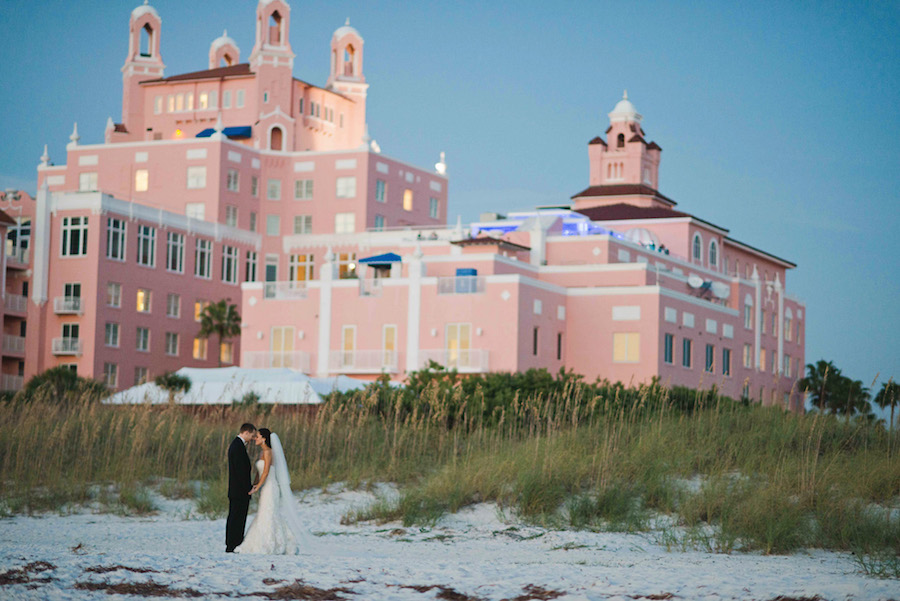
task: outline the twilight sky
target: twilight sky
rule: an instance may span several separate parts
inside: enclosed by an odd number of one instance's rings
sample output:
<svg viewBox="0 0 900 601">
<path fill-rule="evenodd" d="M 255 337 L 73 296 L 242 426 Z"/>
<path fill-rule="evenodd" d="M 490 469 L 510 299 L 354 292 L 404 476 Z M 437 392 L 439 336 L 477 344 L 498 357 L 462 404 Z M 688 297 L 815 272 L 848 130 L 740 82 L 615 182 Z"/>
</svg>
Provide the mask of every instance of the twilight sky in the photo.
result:
<svg viewBox="0 0 900 601">
<path fill-rule="evenodd" d="M 441 149 L 447 152 L 450 220 L 474 221 L 484 209 L 502 212 L 564 202 L 588 184 L 587 141 L 607 128 L 607 116 L 625 89 L 641 114 L 647 137 L 663 147 L 659 189 L 683 210 L 730 229 L 733 237 L 799 264 L 787 277 L 788 293 L 807 302 L 807 362 L 830 358 L 850 376 L 866 383 L 900 377 L 900 117 L 900 3 L 893 0 L 833 2 L 537 2 L 293 0 L 290 39 L 295 55 L 295 76 L 320 86 L 326 83 L 330 35 L 348 16 L 365 40 L 364 68 L 369 87 L 368 118 L 370 133 L 385 154 L 425 167 L 435 164 Z M 64 1 L 3 0 L 0 4 L 0 82 L 4 144 L 0 145 L 0 188 L 17 187 L 34 194 L 38 159 L 46 142 L 52 159 L 60 164 L 75 120 L 84 143 L 101 142 L 107 116 L 121 120 L 121 67 L 127 52 L 129 14 L 140 0 Z M 206 68 L 209 43 L 227 28 L 246 61 L 253 45 L 254 0 L 153 0 L 162 18 L 161 49 L 167 76 Z"/>
</svg>

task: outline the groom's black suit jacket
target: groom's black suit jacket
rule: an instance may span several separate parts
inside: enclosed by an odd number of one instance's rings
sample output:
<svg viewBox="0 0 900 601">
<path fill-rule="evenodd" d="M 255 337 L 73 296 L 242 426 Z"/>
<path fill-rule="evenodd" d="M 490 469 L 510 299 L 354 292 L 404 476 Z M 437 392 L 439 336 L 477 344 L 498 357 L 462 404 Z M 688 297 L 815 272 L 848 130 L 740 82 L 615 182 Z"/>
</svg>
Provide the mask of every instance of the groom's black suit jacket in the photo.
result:
<svg viewBox="0 0 900 601">
<path fill-rule="evenodd" d="M 245 446 L 243 442 L 239 437 L 235 437 L 228 450 L 228 464 L 229 470 L 228 497 L 238 499 L 243 498 L 247 498 L 248 494 L 252 487 L 251 480 L 251 466 L 249 457 Z"/>
</svg>

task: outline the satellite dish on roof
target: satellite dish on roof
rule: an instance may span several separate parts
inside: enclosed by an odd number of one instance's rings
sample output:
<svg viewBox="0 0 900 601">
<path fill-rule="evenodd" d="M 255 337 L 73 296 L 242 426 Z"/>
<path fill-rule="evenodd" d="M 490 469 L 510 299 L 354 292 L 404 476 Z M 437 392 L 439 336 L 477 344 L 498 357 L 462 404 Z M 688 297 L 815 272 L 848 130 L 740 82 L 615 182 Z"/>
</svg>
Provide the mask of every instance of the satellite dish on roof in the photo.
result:
<svg viewBox="0 0 900 601">
<path fill-rule="evenodd" d="M 695 274 L 691 274 L 688 278 L 688 283 L 689 287 L 696 289 L 702 287 L 704 282 L 702 278 Z"/>
<path fill-rule="evenodd" d="M 723 300 L 727 299 L 730 295 L 730 288 L 728 285 L 721 282 L 713 282 L 711 286 L 711 290 L 713 294 L 718 298 Z"/>
</svg>

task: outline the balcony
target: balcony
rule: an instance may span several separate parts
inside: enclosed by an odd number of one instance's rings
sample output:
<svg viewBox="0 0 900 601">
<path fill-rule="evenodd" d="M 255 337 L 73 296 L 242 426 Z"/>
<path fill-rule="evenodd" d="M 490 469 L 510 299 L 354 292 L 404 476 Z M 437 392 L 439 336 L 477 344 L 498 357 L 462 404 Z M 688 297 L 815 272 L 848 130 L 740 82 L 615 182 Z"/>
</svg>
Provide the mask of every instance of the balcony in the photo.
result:
<svg viewBox="0 0 900 601">
<path fill-rule="evenodd" d="M 22 376 L 7 374 L 3 374 L 0 377 L 0 391 L 7 392 L 15 392 L 21 390 L 24 386 L 24 377 Z"/>
<path fill-rule="evenodd" d="M 63 296 L 54 298 L 54 312 L 57 314 L 83 314 L 83 309 L 82 301 L 81 297 L 71 296 Z"/>
<path fill-rule="evenodd" d="M 357 350 L 355 351 L 331 351 L 329 358 L 329 371 L 333 373 L 363 373 L 372 374 L 385 372 L 390 373 L 395 373 L 399 371 L 398 352 L 388 350 Z"/>
<path fill-rule="evenodd" d="M 383 287 L 381 278 L 368 279 L 360 278 L 359 281 L 359 292 L 360 296 L 368 296 L 370 297 L 381 296 Z"/>
<path fill-rule="evenodd" d="M 276 300 L 303 299 L 307 297 L 306 282 L 300 281 L 283 281 L 273 282 L 264 282 L 264 298 Z"/>
<path fill-rule="evenodd" d="M 426 368 L 431 360 L 448 369 L 454 369 L 461 373 L 481 373 L 489 371 L 489 349 L 468 349 L 464 350 L 436 349 L 427 350 L 422 348 L 418 353 L 421 369 Z"/>
<path fill-rule="evenodd" d="M 240 367 L 254 369 L 279 368 L 287 368 L 296 370 L 306 374 L 310 373 L 311 358 L 309 353 L 301 351 L 283 352 L 259 351 L 249 351 L 243 353 Z"/>
<path fill-rule="evenodd" d="M 7 246 L 7 263 L 10 268 L 23 269 L 27 268 L 30 257 L 30 249 L 26 248 Z"/>
<path fill-rule="evenodd" d="M 25 338 L 21 336 L 3 334 L 2 341 L 2 352 L 6 355 L 10 354 L 23 355 L 25 351 Z"/>
<path fill-rule="evenodd" d="M 15 294 L 7 294 L 4 303 L 6 313 L 26 314 L 27 310 L 27 297 Z"/>
<path fill-rule="evenodd" d="M 448 294 L 476 294 L 485 292 L 485 278 L 482 276 L 457 276 L 453 277 L 438 277 L 437 293 L 441 295 Z"/>
<path fill-rule="evenodd" d="M 82 351 L 82 345 L 80 339 L 76 338 L 63 338 L 54 338 L 52 341 L 52 353 L 55 355 L 80 355 Z"/>
</svg>

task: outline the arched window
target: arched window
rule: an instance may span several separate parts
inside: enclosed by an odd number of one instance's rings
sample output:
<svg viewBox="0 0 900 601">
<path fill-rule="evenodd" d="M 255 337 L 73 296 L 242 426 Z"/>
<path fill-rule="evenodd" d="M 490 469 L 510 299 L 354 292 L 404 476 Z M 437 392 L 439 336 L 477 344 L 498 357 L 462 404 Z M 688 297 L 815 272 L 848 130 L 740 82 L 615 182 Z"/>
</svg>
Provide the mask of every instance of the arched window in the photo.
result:
<svg viewBox="0 0 900 601">
<path fill-rule="evenodd" d="M 617 137 L 617 148 L 624 148 L 625 144 L 625 136 L 623 133 L 619 133 Z"/>
<path fill-rule="evenodd" d="M 224 53 L 220 61 L 220 66 L 224 67 L 233 66 L 234 60 L 229 53 Z"/>
<path fill-rule="evenodd" d="M 353 76 L 354 74 L 355 51 L 353 46 L 349 43 L 345 48 L 343 53 L 344 65 L 344 76 Z"/>
<path fill-rule="evenodd" d="M 143 26 L 140 35 L 140 56 L 145 57 L 151 57 L 153 49 L 153 30 L 149 23 Z"/>
<path fill-rule="evenodd" d="M 269 31 L 268 42 L 272 45 L 282 45 L 282 27 L 283 21 L 280 14 L 276 9 L 271 15 L 269 21 Z"/>
<path fill-rule="evenodd" d="M 753 319 L 753 299 L 752 295 L 748 293 L 745 297 L 744 302 L 744 326 L 748 329 L 752 329 Z"/>
<path fill-rule="evenodd" d="M 692 259 L 699 262 L 702 261 L 702 240 L 700 234 L 695 234 L 693 238 L 692 249 Z"/>
<path fill-rule="evenodd" d="M 278 125 L 271 130 L 270 135 L 270 143 L 269 148 L 270 150 L 281 151 L 283 148 L 283 130 Z"/>
<path fill-rule="evenodd" d="M 709 267 L 718 267 L 718 250 L 717 241 L 714 239 L 710 241 L 709 254 Z"/>
</svg>

